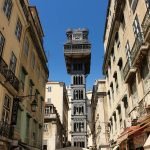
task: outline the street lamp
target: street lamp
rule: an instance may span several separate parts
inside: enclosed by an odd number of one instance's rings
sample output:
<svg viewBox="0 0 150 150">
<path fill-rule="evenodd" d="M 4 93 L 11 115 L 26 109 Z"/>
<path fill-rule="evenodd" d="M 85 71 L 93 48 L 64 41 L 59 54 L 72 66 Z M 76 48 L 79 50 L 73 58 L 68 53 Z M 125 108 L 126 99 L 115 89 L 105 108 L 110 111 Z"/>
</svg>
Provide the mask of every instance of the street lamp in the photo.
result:
<svg viewBox="0 0 150 150">
<path fill-rule="evenodd" d="M 98 135 L 101 131 L 101 128 L 100 123 L 97 128 L 98 132 Z"/>
<path fill-rule="evenodd" d="M 32 112 L 36 112 L 37 106 L 37 101 L 34 99 L 31 104 L 31 108 Z"/>
<path fill-rule="evenodd" d="M 31 95 L 21 96 L 17 96 L 17 97 L 19 100 L 20 102 L 21 100 L 22 99 L 30 97 L 35 97 L 31 104 L 31 108 L 32 112 L 36 112 L 37 107 L 37 103 L 36 96 L 38 95 L 34 94 L 36 95 Z"/>
</svg>

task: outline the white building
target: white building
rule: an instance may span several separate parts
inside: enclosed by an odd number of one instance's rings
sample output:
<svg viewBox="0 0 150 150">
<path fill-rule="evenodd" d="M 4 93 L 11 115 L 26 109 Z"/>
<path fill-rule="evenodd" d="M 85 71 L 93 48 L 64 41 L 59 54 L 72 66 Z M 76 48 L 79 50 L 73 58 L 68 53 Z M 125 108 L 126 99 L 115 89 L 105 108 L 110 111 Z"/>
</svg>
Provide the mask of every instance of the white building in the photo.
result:
<svg viewBox="0 0 150 150">
<path fill-rule="evenodd" d="M 65 84 L 62 82 L 48 82 L 46 85 L 46 90 L 45 109 L 45 115 L 44 119 L 45 125 L 43 141 L 44 148 L 48 150 L 55 150 L 56 148 L 60 148 L 65 147 L 68 140 L 68 108 L 69 110 L 68 102 L 68 98 Z"/>
</svg>

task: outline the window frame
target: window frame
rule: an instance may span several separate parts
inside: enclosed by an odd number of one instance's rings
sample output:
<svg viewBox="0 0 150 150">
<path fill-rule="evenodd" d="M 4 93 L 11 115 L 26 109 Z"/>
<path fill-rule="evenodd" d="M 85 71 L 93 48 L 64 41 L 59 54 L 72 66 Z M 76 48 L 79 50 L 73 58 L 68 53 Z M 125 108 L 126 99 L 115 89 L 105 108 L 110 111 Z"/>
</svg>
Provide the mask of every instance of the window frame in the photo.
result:
<svg viewBox="0 0 150 150">
<path fill-rule="evenodd" d="M 12 0 L 5 0 L 3 4 L 3 11 L 5 14 L 8 20 L 10 19 L 12 11 L 13 5 L 13 4 Z"/>
<path fill-rule="evenodd" d="M 17 59 L 13 51 L 12 52 L 9 65 L 9 69 L 15 74 L 17 62 Z"/>
<path fill-rule="evenodd" d="M 0 32 L 0 56 L 2 56 L 3 51 L 5 43 L 5 38 L 1 31 Z"/>
<path fill-rule="evenodd" d="M 19 18 L 18 19 L 16 24 L 15 33 L 15 34 L 18 40 L 20 41 L 21 39 L 22 31 L 23 27 L 21 22 Z"/>
</svg>

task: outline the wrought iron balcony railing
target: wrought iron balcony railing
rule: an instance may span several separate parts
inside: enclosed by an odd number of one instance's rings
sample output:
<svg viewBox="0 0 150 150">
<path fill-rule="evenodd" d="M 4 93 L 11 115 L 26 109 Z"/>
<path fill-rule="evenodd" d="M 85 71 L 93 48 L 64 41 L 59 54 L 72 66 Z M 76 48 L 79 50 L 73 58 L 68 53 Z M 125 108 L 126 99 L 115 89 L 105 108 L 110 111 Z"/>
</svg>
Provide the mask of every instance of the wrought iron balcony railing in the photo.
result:
<svg viewBox="0 0 150 150">
<path fill-rule="evenodd" d="M 131 69 L 133 69 L 135 68 L 132 68 L 131 63 L 130 65 L 129 61 L 127 61 L 123 70 L 124 75 L 123 73 L 124 79 L 126 82 L 128 74 Z"/>
<path fill-rule="evenodd" d="M 144 45 L 144 37 L 142 32 L 139 32 L 139 33 L 136 38 L 131 51 L 131 62 L 133 63 L 138 53 L 139 52 L 142 45 L 143 43 Z"/>
<path fill-rule="evenodd" d="M 143 117 L 144 116 L 150 115 L 150 90 L 139 103 L 138 110 L 139 114 L 139 118 Z"/>
<path fill-rule="evenodd" d="M 142 29 L 143 31 L 144 37 L 146 37 L 146 35 L 150 29 L 150 8 L 148 8 L 143 21 L 141 27 L 142 25 Z"/>
<path fill-rule="evenodd" d="M 0 57 L 0 72 L 6 79 L 7 76 L 8 66 L 1 56 Z"/>
<path fill-rule="evenodd" d="M 6 81 L 8 81 L 18 92 L 19 88 L 19 81 L 17 77 L 15 75 L 8 67 L 8 66 L 1 56 L 0 57 L 0 73 L 5 77 Z"/>
<path fill-rule="evenodd" d="M 56 119 L 57 117 L 58 116 L 54 113 L 52 113 L 46 114 L 45 112 L 44 117 L 46 119 Z"/>
<path fill-rule="evenodd" d="M 8 70 L 8 74 L 7 79 L 12 86 L 18 91 L 19 89 L 19 81 L 17 77 L 15 75 L 11 70 Z"/>
<path fill-rule="evenodd" d="M 0 136 L 8 138 L 10 138 L 10 134 L 11 126 L 6 122 L 0 121 Z"/>
<path fill-rule="evenodd" d="M 21 4 L 22 9 L 27 20 L 28 22 L 28 10 L 26 5 L 24 1 L 25 0 L 19 0 L 20 2 L 20 6 Z"/>
</svg>

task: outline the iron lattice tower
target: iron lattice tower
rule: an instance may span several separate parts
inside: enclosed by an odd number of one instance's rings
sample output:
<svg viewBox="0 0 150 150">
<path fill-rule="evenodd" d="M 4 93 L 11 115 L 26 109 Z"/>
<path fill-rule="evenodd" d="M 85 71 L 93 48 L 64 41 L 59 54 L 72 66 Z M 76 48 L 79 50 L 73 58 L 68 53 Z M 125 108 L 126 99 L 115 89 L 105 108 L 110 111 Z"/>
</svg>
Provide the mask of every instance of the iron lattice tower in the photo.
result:
<svg viewBox="0 0 150 150">
<path fill-rule="evenodd" d="M 87 109 L 86 84 L 86 78 L 87 76 L 90 72 L 91 50 L 91 45 L 89 42 L 88 37 L 89 31 L 86 29 L 78 29 L 76 30 L 68 29 L 66 33 L 67 37 L 67 41 L 64 45 L 64 53 L 66 64 L 67 71 L 71 76 L 71 104 L 71 140 L 72 146 L 79 147 L 87 147 Z"/>
</svg>

